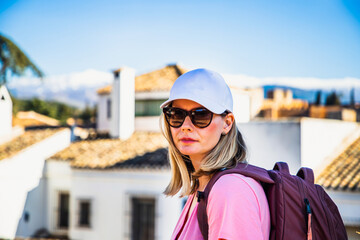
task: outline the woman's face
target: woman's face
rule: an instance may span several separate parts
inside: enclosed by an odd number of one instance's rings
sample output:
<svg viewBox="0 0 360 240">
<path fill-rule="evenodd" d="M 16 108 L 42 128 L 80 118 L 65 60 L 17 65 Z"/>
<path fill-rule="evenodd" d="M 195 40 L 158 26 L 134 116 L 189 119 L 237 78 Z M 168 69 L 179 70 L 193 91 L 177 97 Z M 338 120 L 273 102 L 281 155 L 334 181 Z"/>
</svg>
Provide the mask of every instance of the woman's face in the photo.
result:
<svg viewBox="0 0 360 240">
<path fill-rule="evenodd" d="M 228 114 L 232 116 L 232 120 L 229 128 L 229 123 L 227 120 L 228 117 L 223 117 L 217 114 L 213 114 L 212 120 L 209 126 L 202 128 L 195 127 L 188 116 L 186 118 L 181 127 L 177 128 L 170 127 L 171 132 L 174 143 L 178 150 L 184 155 L 188 155 L 192 161 L 201 161 L 216 145 L 218 143 L 222 133 L 226 133 L 230 131 L 233 120 L 233 114 Z M 178 100 L 174 100 L 172 104 L 173 107 L 180 108 L 188 111 L 194 109 L 199 108 L 203 106 L 193 101 L 184 99 L 180 99 Z"/>
</svg>

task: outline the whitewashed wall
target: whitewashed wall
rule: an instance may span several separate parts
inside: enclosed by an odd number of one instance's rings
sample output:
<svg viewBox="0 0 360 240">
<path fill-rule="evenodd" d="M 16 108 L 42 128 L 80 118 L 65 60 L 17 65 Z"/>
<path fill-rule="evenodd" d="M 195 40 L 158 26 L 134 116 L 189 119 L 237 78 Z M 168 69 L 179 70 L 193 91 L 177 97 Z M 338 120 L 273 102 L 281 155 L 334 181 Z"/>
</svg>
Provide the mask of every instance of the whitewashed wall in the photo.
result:
<svg viewBox="0 0 360 240">
<path fill-rule="evenodd" d="M 46 204 L 44 200 L 45 192 L 45 188 L 41 180 L 43 173 L 45 159 L 66 147 L 70 144 L 70 131 L 66 129 L 44 140 L 29 147 L 21 151 L 11 158 L 0 160 L 0 237 L 5 238 L 13 238 L 16 236 L 30 236 L 38 229 L 46 226 L 46 220 L 45 216 Z M 28 222 L 25 222 L 23 217 L 26 211 L 30 217 Z"/>
<path fill-rule="evenodd" d="M 72 171 L 69 161 L 65 161 L 47 160 L 46 163 L 46 192 L 47 205 L 46 210 L 46 229 L 52 233 L 63 235 L 68 235 L 68 230 L 61 229 L 58 227 L 59 207 L 59 193 L 69 193 L 71 198 L 71 181 Z"/>
<path fill-rule="evenodd" d="M 167 198 L 162 194 L 170 178 L 170 171 L 166 170 L 158 171 L 153 170 L 135 171 L 128 170 L 126 171 L 108 171 L 102 170 L 98 171 L 92 170 L 74 170 L 71 195 L 71 220 L 70 235 L 72 239 L 84 240 L 101 239 L 121 239 L 126 240 L 131 239 L 130 232 L 131 220 L 130 216 L 131 214 L 130 201 L 132 196 L 145 196 L 154 197 L 156 202 L 155 211 L 155 239 L 162 240 L 169 239 L 175 226 L 181 211 L 182 206 L 181 201 L 178 197 Z M 87 199 L 91 200 L 92 207 L 91 212 L 91 228 L 82 228 L 78 227 L 78 209 L 79 199 Z"/>
<path fill-rule="evenodd" d="M 248 94 L 249 92 L 250 100 L 250 111 L 251 119 L 255 118 L 257 115 L 261 110 L 263 104 L 264 98 L 264 89 L 259 87 L 260 88 L 255 88 L 247 89 Z"/>
<path fill-rule="evenodd" d="M 107 111 L 107 103 L 109 99 L 110 101 L 110 95 L 98 95 L 97 115 L 97 131 L 102 132 L 109 132 L 110 126 L 110 118 L 108 118 Z"/>
<path fill-rule="evenodd" d="M 350 122 L 339 120 L 324 119 L 306 118 L 301 118 L 301 159 L 302 165 L 308 167 L 312 168 L 316 170 L 322 168 L 321 164 L 329 164 L 330 162 L 323 163 L 327 157 L 333 153 L 336 148 L 338 148 L 345 139 L 359 128 L 359 124 L 355 122 Z M 337 156 L 331 156 L 331 160 L 335 158 Z"/>
<path fill-rule="evenodd" d="M 134 130 L 135 124 L 135 70 L 131 68 L 127 67 L 122 67 L 119 73 L 119 77 L 114 79 L 112 87 L 111 98 L 111 110 L 110 129 L 110 133 L 111 137 L 118 138 L 125 140 L 131 136 Z"/>
<path fill-rule="evenodd" d="M 276 161 L 284 161 L 288 163 L 292 174 L 296 174 L 298 169 L 302 166 L 313 168 L 317 172 L 330 162 L 325 161 L 341 144 L 345 139 L 355 131 L 359 129 L 359 124 L 351 122 L 347 122 L 339 120 L 306 118 L 294 119 L 275 121 L 254 121 L 247 123 L 237 124 L 245 139 L 249 152 L 249 163 L 271 169 L 273 166 Z"/>
<path fill-rule="evenodd" d="M 250 97 L 249 93 L 241 89 L 234 88 L 230 88 L 233 98 L 233 112 L 237 123 L 247 122 L 250 121 L 251 116 L 250 113 Z"/>
<path fill-rule="evenodd" d="M 11 134 L 12 126 L 12 102 L 8 91 L 5 85 L 1 85 L 0 88 L 0 138 Z"/>
<path fill-rule="evenodd" d="M 110 120 L 107 116 L 107 103 L 108 99 L 110 99 L 109 95 L 101 95 L 103 96 L 99 96 L 98 106 L 97 121 L 97 131 L 102 132 L 109 132 L 110 126 Z M 135 131 L 153 131 L 158 132 L 160 131 L 159 122 L 159 117 L 157 116 L 145 116 L 143 117 L 135 117 Z"/>
<path fill-rule="evenodd" d="M 136 117 L 135 120 L 135 131 L 147 131 L 156 132 L 160 132 L 160 117 L 158 116 L 147 116 L 145 117 Z"/>
<path fill-rule="evenodd" d="M 337 206 L 345 224 L 351 226 L 360 226 L 360 194 L 355 192 L 351 192 L 335 191 L 331 190 L 333 191 L 327 191 L 330 196 Z"/>
<path fill-rule="evenodd" d="M 355 240 L 359 239 L 359 234 L 357 233 L 360 229 L 359 230 L 360 222 L 360 194 L 357 192 L 332 191 L 326 191 L 329 195 L 338 207 L 338 208 L 347 230 L 349 240 Z"/>
<path fill-rule="evenodd" d="M 301 167 L 301 160 L 300 156 L 301 150 L 301 142 L 300 121 L 252 121 L 251 122 L 238 124 L 239 129 L 243 136 L 248 149 L 248 159 L 249 163 L 255 165 L 263 167 L 267 169 L 272 169 L 275 163 L 279 161 L 287 162 L 292 173 L 296 173 L 297 169 Z"/>
</svg>

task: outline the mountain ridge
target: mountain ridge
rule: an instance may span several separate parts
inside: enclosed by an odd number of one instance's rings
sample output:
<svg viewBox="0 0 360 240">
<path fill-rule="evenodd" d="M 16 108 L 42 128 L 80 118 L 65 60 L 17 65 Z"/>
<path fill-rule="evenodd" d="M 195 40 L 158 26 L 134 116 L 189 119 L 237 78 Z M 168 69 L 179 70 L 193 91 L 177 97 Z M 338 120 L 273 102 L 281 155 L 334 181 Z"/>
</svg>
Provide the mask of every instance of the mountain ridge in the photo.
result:
<svg viewBox="0 0 360 240">
<path fill-rule="evenodd" d="M 41 80 L 37 78 L 24 77 L 16 79 L 8 84 L 8 88 L 11 94 L 18 98 L 26 99 L 36 97 L 45 100 L 50 100 L 62 102 L 76 107 L 83 108 L 86 106 L 94 106 L 98 100 L 96 90 L 104 86 L 111 84 L 113 80 L 113 75 L 109 72 L 104 72 L 93 69 L 88 69 L 83 71 L 66 74 L 49 76 Z M 264 97 L 266 97 L 266 92 L 275 88 L 289 89 L 293 91 L 294 98 L 306 100 L 312 103 L 315 99 L 316 92 L 322 90 L 322 102 L 325 102 L 326 95 L 333 91 L 341 95 L 340 99 L 342 103 L 348 103 L 350 100 L 350 92 L 351 88 L 355 88 L 355 101 L 360 102 L 360 79 L 355 78 L 331 79 L 308 78 L 294 77 L 278 77 L 260 78 L 239 74 L 223 74 L 225 80 L 231 86 L 245 88 L 264 87 Z"/>
</svg>

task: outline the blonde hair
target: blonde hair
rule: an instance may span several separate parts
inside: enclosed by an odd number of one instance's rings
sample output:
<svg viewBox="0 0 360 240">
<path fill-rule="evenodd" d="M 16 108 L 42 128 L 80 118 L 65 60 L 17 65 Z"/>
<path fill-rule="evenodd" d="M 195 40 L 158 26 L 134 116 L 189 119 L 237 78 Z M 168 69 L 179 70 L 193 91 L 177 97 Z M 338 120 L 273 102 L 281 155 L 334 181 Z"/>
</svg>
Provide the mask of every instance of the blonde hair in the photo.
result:
<svg viewBox="0 0 360 240">
<path fill-rule="evenodd" d="M 240 162 L 246 162 L 246 147 L 242 136 L 236 126 L 235 119 L 231 129 L 226 135 L 222 135 L 218 143 L 213 149 L 205 158 L 199 170 L 196 172 L 188 156 L 182 154 L 176 147 L 172 137 L 169 125 L 165 119 L 164 114 L 162 114 L 160 123 L 163 134 L 169 143 L 169 151 L 168 151 L 171 169 L 171 179 L 169 184 L 166 188 L 164 192 L 165 195 L 172 196 L 176 194 L 181 190 L 180 197 L 192 194 L 196 191 L 199 183 L 198 178 L 205 175 L 210 177 L 218 170 L 224 168 L 233 168 Z"/>
</svg>

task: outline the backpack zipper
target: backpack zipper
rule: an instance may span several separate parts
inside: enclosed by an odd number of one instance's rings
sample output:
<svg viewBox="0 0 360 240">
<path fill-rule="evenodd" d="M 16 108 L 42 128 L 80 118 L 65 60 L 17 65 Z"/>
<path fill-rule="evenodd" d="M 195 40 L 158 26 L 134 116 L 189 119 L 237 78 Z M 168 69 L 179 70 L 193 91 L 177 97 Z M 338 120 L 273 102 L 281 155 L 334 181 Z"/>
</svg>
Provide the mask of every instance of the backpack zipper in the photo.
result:
<svg viewBox="0 0 360 240">
<path fill-rule="evenodd" d="M 312 240 L 312 236 L 311 221 L 312 214 L 310 204 L 308 199 L 306 198 L 304 198 L 304 200 L 306 207 L 306 212 L 308 217 L 307 232 L 307 240 Z"/>
<path fill-rule="evenodd" d="M 298 186 L 300 189 L 301 197 L 302 197 L 304 201 L 306 214 L 307 218 L 307 225 L 306 223 L 307 229 L 307 240 L 312 240 L 312 235 L 311 222 L 311 218 L 312 214 L 309 200 L 306 198 L 305 193 L 303 182 L 302 183 L 301 179 L 297 178 Z M 305 220 L 306 222 L 306 219 Z"/>
</svg>

